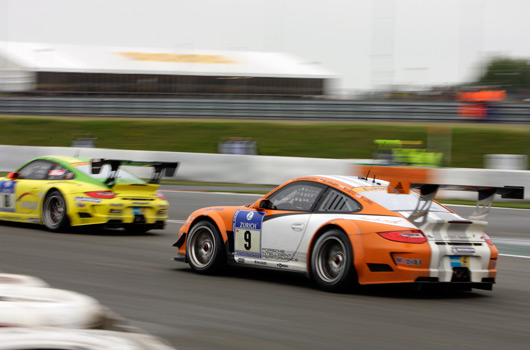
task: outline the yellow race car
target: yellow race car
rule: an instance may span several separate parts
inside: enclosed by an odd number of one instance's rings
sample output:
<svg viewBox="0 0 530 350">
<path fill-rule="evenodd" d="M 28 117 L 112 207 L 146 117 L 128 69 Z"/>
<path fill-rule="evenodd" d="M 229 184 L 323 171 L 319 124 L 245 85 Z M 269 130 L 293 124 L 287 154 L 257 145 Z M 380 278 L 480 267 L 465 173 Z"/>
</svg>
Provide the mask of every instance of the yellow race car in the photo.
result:
<svg viewBox="0 0 530 350">
<path fill-rule="evenodd" d="M 63 231 L 71 226 L 94 225 L 117 228 L 121 227 L 133 233 L 139 233 L 154 229 L 164 228 L 168 215 L 168 203 L 158 189 L 158 183 L 163 174 L 172 177 L 179 163 L 161 162 L 143 162 L 109 159 L 93 159 L 58 156 L 42 156 L 28 162 L 4 178 L 0 178 L 0 220 L 40 224 L 45 225 L 50 231 Z M 127 171 L 121 166 L 149 166 L 154 168 L 152 179 L 147 183 Z"/>
</svg>

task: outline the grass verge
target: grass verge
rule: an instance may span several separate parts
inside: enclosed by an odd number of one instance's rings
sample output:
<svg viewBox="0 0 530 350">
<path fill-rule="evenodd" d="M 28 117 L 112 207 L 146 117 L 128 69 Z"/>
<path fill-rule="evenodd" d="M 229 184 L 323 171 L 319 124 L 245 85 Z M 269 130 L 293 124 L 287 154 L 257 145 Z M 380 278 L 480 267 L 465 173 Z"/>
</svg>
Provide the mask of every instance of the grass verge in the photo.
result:
<svg viewBox="0 0 530 350">
<path fill-rule="evenodd" d="M 530 154 L 530 127 L 481 124 L 447 124 L 389 123 L 383 122 L 371 123 L 349 122 L 289 122 L 279 121 L 159 119 L 111 119 L 11 116 L 0 116 L 0 138 L 2 144 L 13 145 L 70 147 L 74 139 L 80 137 L 93 137 L 97 139 L 96 146 L 100 148 L 205 153 L 217 153 L 218 143 L 231 137 L 250 138 L 257 141 L 259 155 L 347 159 L 371 159 L 375 150 L 374 139 L 394 139 L 422 141 L 425 148 L 433 139 L 441 144 L 449 144 L 451 149 L 451 167 L 483 168 L 484 154 Z"/>
</svg>

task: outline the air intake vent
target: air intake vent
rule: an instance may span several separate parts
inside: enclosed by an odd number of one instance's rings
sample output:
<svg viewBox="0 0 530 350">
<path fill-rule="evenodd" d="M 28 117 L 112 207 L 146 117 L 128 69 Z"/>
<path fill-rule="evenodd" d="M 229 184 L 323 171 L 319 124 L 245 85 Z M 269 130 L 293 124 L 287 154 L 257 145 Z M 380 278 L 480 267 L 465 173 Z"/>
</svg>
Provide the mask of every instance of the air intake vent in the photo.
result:
<svg viewBox="0 0 530 350">
<path fill-rule="evenodd" d="M 386 264 L 381 264 L 367 263 L 368 267 L 371 272 L 391 272 L 393 271 L 392 267 Z"/>
</svg>

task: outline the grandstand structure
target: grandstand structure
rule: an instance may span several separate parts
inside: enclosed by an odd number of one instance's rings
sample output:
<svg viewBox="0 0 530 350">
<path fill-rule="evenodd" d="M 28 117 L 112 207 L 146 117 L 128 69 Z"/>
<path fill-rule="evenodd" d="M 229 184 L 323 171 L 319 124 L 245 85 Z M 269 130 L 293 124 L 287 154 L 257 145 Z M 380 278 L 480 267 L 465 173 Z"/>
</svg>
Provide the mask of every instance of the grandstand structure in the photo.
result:
<svg viewBox="0 0 530 350">
<path fill-rule="evenodd" d="M 326 94 L 327 88 L 336 75 L 319 64 L 302 59 L 286 53 L 269 52 L 196 50 L 184 49 L 167 49 L 127 47 L 86 46 L 21 42 L 0 42 L 0 92 L 43 94 L 51 93 L 58 94 L 163 94 L 192 96 L 196 95 L 261 96 L 318 96 Z"/>
</svg>

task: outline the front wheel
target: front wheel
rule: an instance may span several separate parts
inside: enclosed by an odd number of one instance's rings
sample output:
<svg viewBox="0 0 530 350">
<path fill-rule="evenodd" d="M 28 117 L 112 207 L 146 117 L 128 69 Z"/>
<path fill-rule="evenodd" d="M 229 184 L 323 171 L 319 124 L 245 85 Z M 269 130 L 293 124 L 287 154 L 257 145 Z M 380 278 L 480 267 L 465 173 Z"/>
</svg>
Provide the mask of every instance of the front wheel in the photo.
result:
<svg viewBox="0 0 530 350">
<path fill-rule="evenodd" d="M 42 210 L 42 221 L 46 228 L 51 231 L 58 232 L 65 230 L 69 225 L 69 220 L 67 214 L 67 209 L 65 200 L 61 192 L 57 190 L 53 190 L 47 194 L 44 200 Z"/>
<path fill-rule="evenodd" d="M 341 291 L 349 286 L 353 286 L 356 282 L 356 276 L 353 264 L 353 254 L 351 245 L 349 240 L 343 232 L 339 230 L 331 230 L 326 232 L 317 239 L 311 257 L 311 273 L 313 278 L 320 287 L 326 291 L 335 292 Z"/>
<path fill-rule="evenodd" d="M 186 249 L 189 265 L 195 272 L 203 274 L 215 274 L 221 272 L 224 268 L 226 264 L 226 260 L 223 243 L 219 231 L 215 225 L 208 221 L 201 221 L 192 227 L 192 228 L 187 237 Z"/>
</svg>

